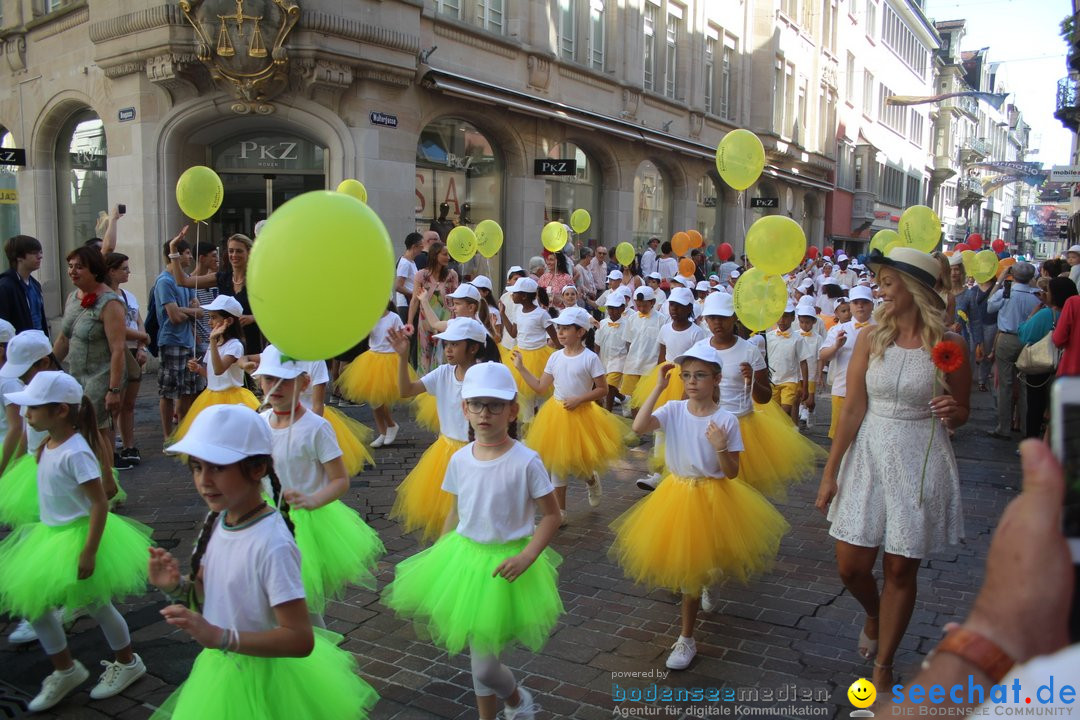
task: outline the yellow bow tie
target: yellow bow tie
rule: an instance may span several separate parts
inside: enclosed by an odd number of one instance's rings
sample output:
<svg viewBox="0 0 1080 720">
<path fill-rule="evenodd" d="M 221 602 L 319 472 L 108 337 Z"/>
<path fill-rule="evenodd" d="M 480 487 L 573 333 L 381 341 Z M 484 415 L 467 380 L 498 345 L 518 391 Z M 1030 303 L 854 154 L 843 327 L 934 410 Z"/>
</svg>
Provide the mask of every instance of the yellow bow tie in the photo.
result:
<svg viewBox="0 0 1080 720">
<path fill-rule="evenodd" d="M 618 327 L 619 327 L 620 323 L 618 322 L 614 322 L 608 321 L 608 326 L 613 328 Z"/>
<path fill-rule="evenodd" d="M 646 318 L 650 316 L 650 314 L 638 312 L 638 314 L 637 314 L 639 318 Z"/>
<path fill-rule="evenodd" d="M 800 331 L 800 335 L 804 337 L 809 337 L 815 334 L 811 331 Z"/>
<path fill-rule="evenodd" d="M 790 332 L 780 331 L 782 330 L 776 330 L 776 335 L 787 338 L 788 337 L 790 337 Z"/>
<path fill-rule="evenodd" d="M 869 321 L 865 322 L 855 322 L 854 327 L 856 329 L 860 329 L 869 325 L 871 325 Z"/>
</svg>

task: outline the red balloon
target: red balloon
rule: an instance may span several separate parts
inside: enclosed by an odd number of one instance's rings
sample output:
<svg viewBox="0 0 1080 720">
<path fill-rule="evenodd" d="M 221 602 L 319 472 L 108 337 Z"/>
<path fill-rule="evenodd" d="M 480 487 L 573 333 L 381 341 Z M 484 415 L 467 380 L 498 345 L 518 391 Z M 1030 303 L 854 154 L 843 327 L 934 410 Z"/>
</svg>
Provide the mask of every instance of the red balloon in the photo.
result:
<svg viewBox="0 0 1080 720">
<path fill-rule="evenodd" d="M 834 254 L 834 249 L 831 247 L 825 247 L 822 251 L 823 255 L 827 257 L 832 257 Z"/>
<path fill-rule="evenodd" d="M 807 256 L 811 259 L 817 259 L 819 252 L 819 248 L 811 245 L 807 250 Z"/>
<path fill-rule="evenodd" d="M 1005 250 L 1006 245 L 1003 239 L 999 238 L 994 240 L 991 245 L 993 250 L 994 251 L 999 253 Z"/>
<path fill-rule="evenodd" d="M 717 249 L 717 254 L 721 261 L 727 261 L 733 256 L 734 252 L 732 247 L 729 243 L 725 242 L 719 245 Z"/>
<path fill-rule="evenodd" d="M 959 243 L 954 249 L 955 252 L 962 252 L 967 250 L 971 250 L 977 252 L 979 248 L 971 246 L 965 243 Z"/>
<path fill-rule="evenodd" d="M 984 243 L 983 237 L 978 233 L 971 233 L 966 240 L 967 244 L 972 250 L 977 251 L 981 249 Z"/>
</svg>

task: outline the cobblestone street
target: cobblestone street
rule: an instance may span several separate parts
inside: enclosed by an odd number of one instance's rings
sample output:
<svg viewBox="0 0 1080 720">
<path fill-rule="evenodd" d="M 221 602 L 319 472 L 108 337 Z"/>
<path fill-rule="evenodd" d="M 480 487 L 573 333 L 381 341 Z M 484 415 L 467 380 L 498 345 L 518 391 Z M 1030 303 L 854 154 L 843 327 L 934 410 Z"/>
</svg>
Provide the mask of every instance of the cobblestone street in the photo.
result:
<svg viewBox="0 0 1080 720">
<path fill-rule="evenodd" d="M 603 504 L 594 510 L 588 506 L 583 485 L 570 488 L 569 523 L 552 544 L 563 557 L 559 585 L 567 612 L 540 655 L 514 651 L 506 662 L 543 707 L 540 717 L 598 720 L 619 711 L 653 717 L 744 716 L 775 705 L 770 717 L 847 717 L 846 689 L 855 678 L 869 675 L 871 666 L 855 653 L 863 617 L 854 599 L 841 589 L 825 520 L 813 507 L 816 479 L 794 489 L 779 507 L 791 525 L 773 571 L 749 585 L 723 587 L 719 609 L 699 621 L 697 658 L 687 671 L 668 675 L 663 662 L 678 632 L 678 598 L 665 591 L 648 592 L 626 580 L 607 554 L 612 538 L 608 524 L 642 495 L 633 483 L 645 467 L 646 449 L 633 451 L 604 482 Z M 990 394 L 974 392 L 972 421 L 954 437 L 964 501 L 966 539 L 959 545 L 923 561 L 918 604 L 897 658 L 897 683 L 909 681 L 925 653 L 937 642 L 943 623 L 964 616 L 981 581 L 990 535 L 1004 506 L 1014 496 L 1019 479 L 1015 445 L 984 437 L 993 420 Z M 418 639 L 412 627 L 382 607 L 375 592 L 356 590 L 327 610 L 328 627 L 346 636 L 344 647 L 356 654 L 362 674 L 382 695 L 374 719 L 475 718 L 468 657 L 451 657 Z M 120 511 L 153 527 L 156 542 L 178 554 L 184 564 L 205 509 L 185 468 L 161 455 L 154 379 L 147 379 L 137 411 L 143 463 L 120 478 L 130 497 Z M 90 682 L 44 718 L 145 718 L 186 676 L 199 647 L 161 621 L 162 595 L 150 593 L 121 608 L 150 673 L 119 696 L 102 702 L 89 701 Z M 378 466 L 354 479 L 344 502 L 361 511 L 389 549 L 379 573 L 380 588 L 393 577 L 394 564 L 417 551 L 417 543 L 387 519 L 395 488 L 433 438 L 409 420 L 392 448 L 375 450 Z M 14 648 L 4 643 L 0 648 L 0 716 L 18 716 L 51 668 L 38 644 Z M 734 689 L 738 703 L 633 702 L 628 699 L 653 686 Z M 108 649 L 94 622 L 80 618 L 69 635 L 74 653 L 94 676 Z M 820 404 L 813 439 L 826 444 L 828 402 Z M 372 415 L 367 407 L 349 407 L 346 412 L 370 425 Z M 811 693 L 811 702 L 788 702 Z"/>
</svg>

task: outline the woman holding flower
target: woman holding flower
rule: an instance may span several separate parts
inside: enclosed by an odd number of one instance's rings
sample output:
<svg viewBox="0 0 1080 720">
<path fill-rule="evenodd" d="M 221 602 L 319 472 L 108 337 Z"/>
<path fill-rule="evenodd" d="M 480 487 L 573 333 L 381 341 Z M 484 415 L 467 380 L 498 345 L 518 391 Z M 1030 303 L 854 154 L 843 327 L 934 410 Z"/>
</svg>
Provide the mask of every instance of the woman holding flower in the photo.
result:
<svg viewBox="0 0 1080 720">
<path fill-rule="evenodd" d="M 887 257 L 875 252 L 869 264 L 877 275 L 882 302 L 876 313 L 877 325 L 858 336 L 847 373 L 847 395 L 815 505 L 829 516 L 841 580 L 867 613 L 857 650 L 866 659 L 874 659 L 873 684 L 888 688 L 893 682 L 893 657 L 906 630 L 915 604 L 917 575 L 921 559 L 964 535 L 957 468 L 948 433 L 968 420 L 971 373 L 961 336 L 944 331 L 944 300 L 934 289 L 942 267 L 935 258 L 910 247 L 894 248 Z M 873 573 L 878 553 L 883 549 L 884 583 L 880 593 Z"/>
</svg>

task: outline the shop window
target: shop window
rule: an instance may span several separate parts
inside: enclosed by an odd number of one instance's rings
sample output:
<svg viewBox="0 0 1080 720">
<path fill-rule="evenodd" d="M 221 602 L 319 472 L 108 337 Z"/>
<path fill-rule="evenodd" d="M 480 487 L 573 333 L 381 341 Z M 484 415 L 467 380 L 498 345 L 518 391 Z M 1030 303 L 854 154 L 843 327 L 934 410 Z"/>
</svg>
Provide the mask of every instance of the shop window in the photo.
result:
<svg viewBox="0 0 1080 720">
<path fill-rule="evenodd" d="M 696 228 L 702 235 L 706 243 L 715 245 L 722 242 L 723 228 L 723 203 L 724 199 L 719 184 L 712 174 L 707 174 L 698 181 L 697 192 Z"/>
<path fill-rule="evenodd" d="M 20 234 L 17 176 L 18 167 L 10 165 L 0 165 L 0 240 L 5 240 L 14 235 Z M 10 149 L 16 147 L 14 136 L 6 129 L 0 126 L 0 149 Z"/>
<path fill-rule="evenodd" d="M 90 238 L 99 236 L 98 227 L 100 219 L 106 216 L 108 211 L 107 178 L 107 143 L 102 121 L 93 111 L 85 110 L 73 115 L 62 128 L 55 149 L 57 214 L 59 231 L 59 257 L 63 257 Z M 72 287 L 66 273 L 60 273 L 65 295 Z"/>
<path fill-rule="evenodd" d="M 600 202 L 600 174 L 596 165 L 580 147 L 568 142 L 554 143 L 542 141 L 540 149 L 546 159 L 573 162 L 574 174 L 545 176 L 545 222 L 556 221 L 569 225 L 571 213 L 578 208 L 589 212 L 591 219 L 590 229 L 584 235 L 589 244 L 595 245 L 600 236 L 601 211 Z"/>
<path fill-rule="evenodd" d="M 646 160 L 638 165 L 634 181 L 633 240 L 638 248 L 642 248 L 649 237 L 655 236 L 665 240 L 671 236 L 670 226 L 671 204 L 669 183 L 664 173 L 652 161 Z"/>
</svg>

